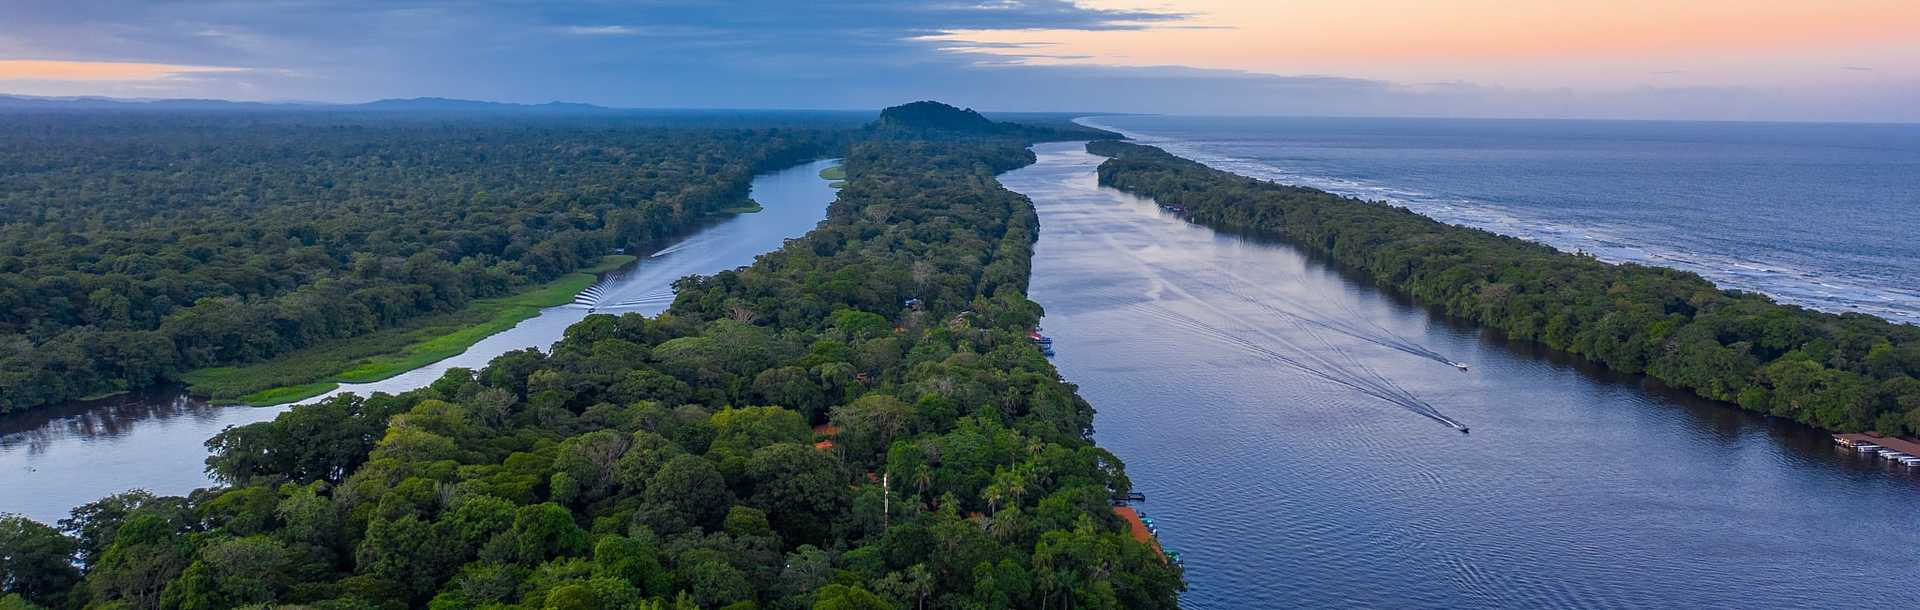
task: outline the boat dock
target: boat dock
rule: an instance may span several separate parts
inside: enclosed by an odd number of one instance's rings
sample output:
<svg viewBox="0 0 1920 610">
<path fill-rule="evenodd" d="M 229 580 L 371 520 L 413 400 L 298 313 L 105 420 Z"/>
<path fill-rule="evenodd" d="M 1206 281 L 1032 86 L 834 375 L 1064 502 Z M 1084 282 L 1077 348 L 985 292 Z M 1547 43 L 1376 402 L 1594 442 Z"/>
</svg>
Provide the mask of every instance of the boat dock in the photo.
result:
<svg viewBox="0 0 1920 610">
<path fill-rule="evenodd" d="M 1916 468 L 1920 468 L 1920 441 L 1905 438 L 1864 433 L 1833 434 L 1835 444 L 1868 457 L 1884 458 L 1893 464 Z"/>
<path fill-rule="evenodd" d="M 1113 506 L 1114 513 L 1127 523 L 1132 537 L 1137 541 L 1150 546 L 1163 560 L 1167 560 L 1167 555 L 1136 509 L 1131 506 L 1123 505 Z"/>
<path fill-rule="evenodd" d="M 1180 552 L 1162 547 L 1158 539 L 1158 530 L 1152 517 L 1133 507 L 1133 503 L 1144 502 L 1147 498 L 1138 491 L 1112 497 L 1112 510 L 1127 526 L 1129 535 L 1138 542 L 1147 545 L 1165 562 L 1177 566 L 1183 566 L 1183 560 Z"/>
</svg>

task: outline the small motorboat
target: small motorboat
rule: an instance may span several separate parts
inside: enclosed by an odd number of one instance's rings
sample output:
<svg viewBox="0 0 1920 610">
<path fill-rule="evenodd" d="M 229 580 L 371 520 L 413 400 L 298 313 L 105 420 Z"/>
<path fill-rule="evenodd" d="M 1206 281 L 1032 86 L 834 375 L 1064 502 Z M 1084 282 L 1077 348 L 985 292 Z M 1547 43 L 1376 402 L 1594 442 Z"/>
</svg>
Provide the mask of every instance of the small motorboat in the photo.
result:
<svg viewBox="0 0 1920 610">
<path fill-rule="evenodd" d="M 1452 362 L 1452 366 L 1464 372 L 1469 370 L 1470 365 L 1460 362 Z"/>
</svg>

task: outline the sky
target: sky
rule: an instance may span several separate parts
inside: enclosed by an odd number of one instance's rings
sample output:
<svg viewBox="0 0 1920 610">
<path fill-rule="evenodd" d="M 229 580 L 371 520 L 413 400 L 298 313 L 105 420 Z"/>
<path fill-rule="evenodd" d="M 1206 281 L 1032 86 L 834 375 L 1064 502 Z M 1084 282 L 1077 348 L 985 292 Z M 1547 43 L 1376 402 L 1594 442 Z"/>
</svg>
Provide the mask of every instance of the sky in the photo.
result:
<svg viewBox="0 0 1920 610">
<path fill-rule="evenodd" d="M 0 93 L 330 102 L 432 96 L 520 102 L 573 101 L 625 107 L 870 109 L 916 99 L 937 99 L 981 109 L 1206 114 L 1645 118 L 1920 122 L 1920 2 L 1909 0 L 1147 0 L 731 0 L 0 0 Z"/>
</svg>

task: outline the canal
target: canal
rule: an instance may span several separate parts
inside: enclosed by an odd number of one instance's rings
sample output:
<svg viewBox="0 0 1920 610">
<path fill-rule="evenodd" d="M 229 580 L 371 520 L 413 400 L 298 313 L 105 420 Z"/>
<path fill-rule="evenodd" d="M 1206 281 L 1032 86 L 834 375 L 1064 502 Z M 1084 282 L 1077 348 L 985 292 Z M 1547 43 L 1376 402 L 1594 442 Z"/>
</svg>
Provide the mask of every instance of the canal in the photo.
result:
<svg viewBox="0 0 1920 610">
<path fill-rule="evenodd" d="M 135 488 L 165 495 L 179 495 L 210 484 L 203 471 L 204 441 L 227 427 L 272 419 L 290 406 L 257 408 L 212 406 L 177 389 L 158 389 L 101 400 L 50 407 L 0 419 L 0 513 L 18 513 L 49 524 L 66 516 L 73 506 Z M 818 173 L 837 161 L 817 161 L 754 177 L 750 195 L 764 210 L 726 218 L 606 275 L 574 304 L 547 309 L 507 331 L 486 338 L 460 355 L 375 383 L 345 385 L 335 392 L 396 393 L 427 385 L 452 367 L 481 368 L 499 354 L 528 347 L 545 349 L 562 337 L 565 329 L 594 311 L 613 314 L 633 312 L 654 315 L 671 305 L 673 281 L 690 274 L 708 274 L 750 264 L 755 257 L 809 231 L 822 219 L 836 192 Z"/>
<path fill-rule="evenodd" d="M 1615 375 L 1448 320 L 1382 292 L 1286 244 L 1230 235 L 1193 225 L 1145 200 L 1096 186 L 1096 158 L 1077 143 L 1038 145 L 1038 164 L 1001 175 L 1003 185 L 1033 198 L 1042 220 L 1030 294 L 1044 306 L 1061 373 L 1098 409 L 1096 439 L 1122 459 L 1166 545 L 1186 558 L 1187 608 L 1384 607 L 1818 607 L 1861 594 L 1907 600 L 1919 595 L 1920 478 L 1838 452 L 1822 432 L 1690 398 L 1637 377 Z M 1430 414 L 1472 427 L 1465 435 Z M 1444 361 L 1471 363 L 1463 373 Z"/>
</svg>

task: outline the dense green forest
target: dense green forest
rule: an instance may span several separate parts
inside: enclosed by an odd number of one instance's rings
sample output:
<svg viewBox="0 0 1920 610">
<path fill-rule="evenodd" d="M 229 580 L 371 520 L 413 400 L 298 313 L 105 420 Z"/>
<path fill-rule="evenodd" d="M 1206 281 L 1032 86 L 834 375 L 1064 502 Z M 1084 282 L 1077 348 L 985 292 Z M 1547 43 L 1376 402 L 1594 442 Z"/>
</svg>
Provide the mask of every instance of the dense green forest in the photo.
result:
<svg viewBox="0 0 1920 610">
<path fill-rule="evenodd" d="M 440 120 L 320 113 L 21 113 L 0 119 L 0 413 L 169 381 L 197 368 L 253 362 L 458 309 L 477 299 L 506 295 L 593 264 L 617 247 L 634 246 L 687 229 L 713 212 L 742 205 L 752 174 L 842 151 L 849 131 L 791 127 L 668 128 L 669 118 L 546 119 L 534 117 Z"/>
<path fill-rule="evenodd" d="M 1863 314 L 1834 315 L 1776 303 L 1763 295 L 1721 289 L 1695 274 L 1658 267 L 1611 263 L 1484 231 L 1447 225 L 1398 207 L 1342 197 L 1314 189 L 1275 184 L 1218 171 L 1150 147 L 1112 141 L 1090 143 L 1088 151 L 1111 158 L 1099 167 L 1099 183 L 1186 208 L 1194 221 L 1217 227 L 1276 236 L 1320 252 L 1394 290 L 1517 339 L 1537 342 L 1630 373 L 1642 373 L 1705 397 L 1832 430 L 1920 434 L 1920 330 Z"/>
<path fill-rule="evenodd" d="M 1030 201 L 998 186 L 994 174 L 1031 163 L 1030 138 L 1005 129 L 931 132 L 907 126 L 853 144 L 846 160 L 847 183 L 820 227 L 743 269 L 681 280 L 674 306 L 660 317 L 594 315 L 570 328 L 550 353 L 529 350 L 505 354 L 480 371 L 453 370 L 431 386 L 397 396 L 343 396 L 290 410 L 270 422 L 232 428 L 210 441 L 209 472 L 227 485 L 175 499 L 131 492 L 82 506 L 56 528 L 13 517 L 0 518 L 0 608 L 466 608 L 845 609 L 1176 608 L 1182 578 L 1149 547 L 1133 540 L 1111 510 L 1110 499 L 1131 489 L 1120 460 L 1090 442 L 1093 410 L 1025 337 L 1043 312 L 1024 295 L 1038 220 Z"/>
</svg>

